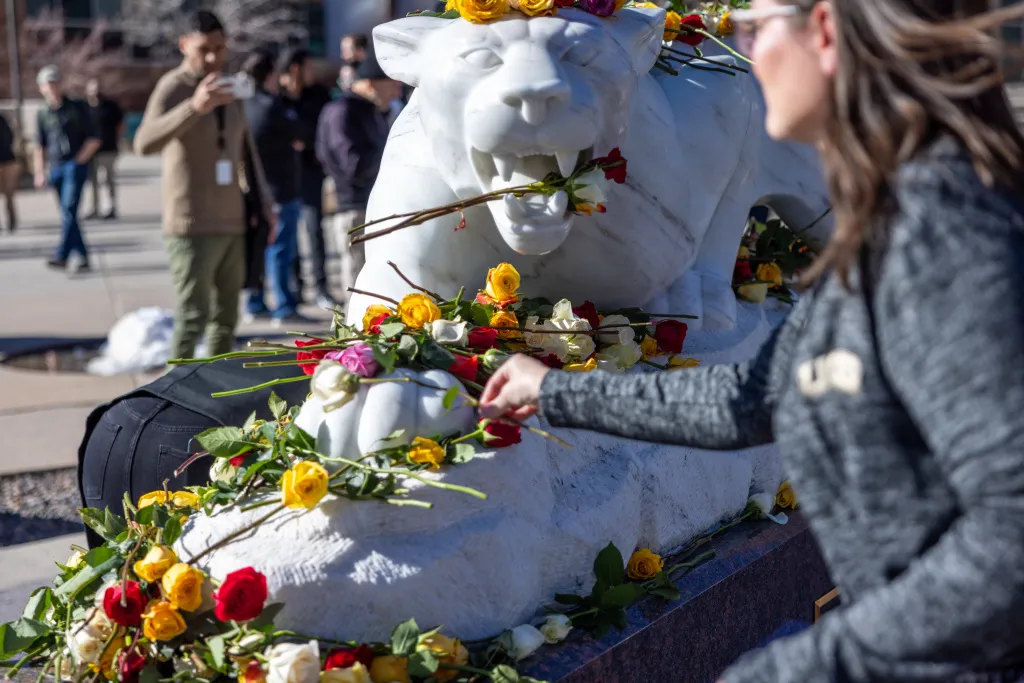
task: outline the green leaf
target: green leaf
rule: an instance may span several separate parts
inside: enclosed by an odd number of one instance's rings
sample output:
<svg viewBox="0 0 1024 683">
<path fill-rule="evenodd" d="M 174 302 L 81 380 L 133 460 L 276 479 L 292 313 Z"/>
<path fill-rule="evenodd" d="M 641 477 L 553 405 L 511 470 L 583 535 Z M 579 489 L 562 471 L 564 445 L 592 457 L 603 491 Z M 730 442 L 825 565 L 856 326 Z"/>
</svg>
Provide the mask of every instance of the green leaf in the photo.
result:
<svg viewBox="0 0 1024 683">
<path fill-rule="evenodd" d="M 438 15 L 441 19 L 455 19 L 460 18 L 461 15 L 457 9 L 453 9 L 445 11 Z"/>
<path fill-rule="evenodd" d="M 104 537 L 107 540 L 115 539 L 123 532 L 127 529 L 127 524 L 124 518 L 111 512 L 109 508 L 104 509 L 104 523 L 107 533 Z"/>
<path fill-rule="evenodd" d="M 681 593 L 676 587 L 663 587 L 659 586 L 653 588 L 648 591 L 650 595 L 654 595 L 670 601 L 675 601 L 681 599 Z"/>
<path fill-rule="evenodd" d="M 556 594 L 554 598 L 557 603 L 567 605 L 579 605 L 584 604 L 585 598 L 581 596 L 573 594 Z"/>
<path fill-rule="evenodd" d="M 106 539 L 107 529 L 106 529 L 104 512 L 94 508 L 80 508 L 79 514 L 84 524 L 102 537 Z"/>
<path fill-rule="evenodd" d="M 8 659 L 15 654 L 26 650 L 40 637 L 48 635 L 51 631 L 49 627 L 37 620 L 23 618 L 0 626 L 0 659 Z"/>
<path fill-rule="evenodd" d="M 215 636 L 207 639 L 206 643 L 210 649 L 214 668 L 219 670 L 223 668 L 225 661 L 225 644 L 223 636 Z"/>
<path fill-rule="evenodd" d="M 408 671 L 412 676 L 420 678 L 427 678 L 434 674 L 438 669 L 439 660 L 436 654 L 429 650 L 420 650 L 409 656 L 408 663 Z"/>
<path fill-rule="evenodd" d="M 395 367 L 398 361 L 398 354 L 393 350 L 385 350 L 377 345 L 372 345 L 375 358 L 382 368 L 382 375 L 389 375 L 394 372 Z"/>
<path fill-rule="evenodd" d="M 315 450 L 315 438 L 307 432 L 293 423 L 286 433 L 287 440 L 292 444 L 301 449 L 308 450 Z"/>
<path fill-rule="evenodd" d="M 443 370 L 448 370 L 455 361 L 455 357 L 452 353 L 431 339 L 426 339 L 423 343 L 420 350 L 420 362 L 428 367 Z"/>
<path fill-rule="evenodd" d="M 618 609 L 613 611 L 609 614 L 611 622 L 618 630 L 625 630 L 628 626 L 628 622 L 626 613 L 624 609 Z"/>
<path fill-rule="evenodd" d="M 246 438 L 241 428 L 235 427 L 215 427 L 201 433 L 195 437 L 209 453 L 215 457 L 234 457 L 252 449 L 255 444 Z"/>
<path fill-rule="evenodd" d="M 38 588 L 31 594 L 30 598 L 23 611 L 23 618 L 38 621 L 43 619 L 52 604 L 52 589 L 48 588 Z"/>
<path fill-rule="evenodd" d="M 120 567 L 124 562 L 124 558 L 119 555 L 115 555 L 104 562 L 96 566 L 89 566 L 82 570 L 66 583 L 63 584 L 54 591 L 54 595 L 63 597 L 66 596 L 70 597 L 75 595 L 78 591 L 86 586 L 93 581 L 101 577 L 109 571 Z"/>
<path fill-rule="evenodd" d="M 406 327 L 402 322 L 392 322 L 390 323 L 384 323 L 380 325 L 381 334 L 384 338 L 389 339 L 393 338 L 401 334 L 405 331 Z"/>
<path fill-rule="evenodd" d="M 471 308 L 470 319 L 472 323 L 478 326 L 486 327 L 488 326 L 493 315 L 493 311 L 491 307 L 483 304 L 473 304 Z"/>
<path fill-rule="evenodd" d="M 466 443 L 457 443 L 451 449 L 451 453 L 448 458 L 448 461 L 453 464 L 464 464 L 470 462 L 475 455 L 476 450 L 472 444 Z"/>
<path fill-rule="evenodd" d="M 615 608 L 624 608 L 633 605 L 645 595 L 645 591 L 641 585 L 632 583 L 624 583 L 611 587 L 602 594 L 600 599 L 602 607 Z"/>
<path fill-rule="evenodd" d="M 172 516 L 166 523 L 163 528 L 162 535 L 162 540 L 163 544 L 169 546 L 173 545 L 180 536 L 182 530 L 180 520 L 176 517 Z"/>
<path fill-rule="evenodd" d="M 610 588 L 622 584 L 625 578 L 624 563 L 622 555 L 612 542 L 597 555 L 595 560 L 593 570 L 598 583 Z"/>
<path fill-rule="evenodd" d="M 287 413 L 287 403 L 274 392 L 272 391 L 268 400 L 268 404 L 272 415 L 279 420 Z"/>
<path fill-rule="evenodd" d="M 152 664 L 148 664 L 140 673 L 139 678 L 139 683 L 159 683 L 162 677 L 156 665 Z"/>
<path fill-rule="evenodd" d="M 157 505 L 153 504 L 141 509 L 135 516 L 135 522 L 144 526 L 152 524 L 154 517 Z"/>
<path fill-rule="evenodd" d="M 445 392 L 443 399 L 443 405 L 446 411 L 450 411 L 461 392 L 461 386 L 457 384 Z"/>
<path fill-rule="evenodd" d="M 516 670 L 510 666 L 502 664 L 495 667 L 491 673 L 491 679 L 493 683 L 521 683 L 522 680 Z"/>
<path fill-rule="evenodd" d="M 385 442 L 389 441 L 393 441 L 401 438 L 405 433 L 407 431 L 404 429 L 397 429 L 381 441 Z"/>
<path fill-rule="evenodd" d="M 391 645 L 393 654 L 400 657 L 407 657 L 411 655 L 416 651 L 416 647 L 420 633 L 415 619 L 411 619 L 396 626 L 391 635 Z"/>
<path fill-rule="evenodd" d="M 101 546 L 91 550 L 85 554 L 83 558 L 86 564 L 91 567 L 95 567 L 101 565 L 117 554 L 112 548 Z"/>
<path fill-rule="evenodd" d="M 242 428 L 244 432 L 248 432 L 250 428 L 254 425 L 257 418 L 257 413 L 254 409 L 250 414 L 244 423 Z"/>
<path fill-rule="evenodd" d="M 272 603 L 265 606 L 259 616 L 254 619 L 247 622 L 247 626 L 254 629 L 258 629 L 268 625 L 272 625 L 274 621 L 283 609 L 285 605 L 284 603 Z"/>
<path fill-rule="evenodd" d="M 414 337 L 410 335 L 403 334 L 400 339 L 396 352 L 399 357 L 407 363 L 411 363 L 415 359 L 419 352 L 419 345 Z"/>
</svg>

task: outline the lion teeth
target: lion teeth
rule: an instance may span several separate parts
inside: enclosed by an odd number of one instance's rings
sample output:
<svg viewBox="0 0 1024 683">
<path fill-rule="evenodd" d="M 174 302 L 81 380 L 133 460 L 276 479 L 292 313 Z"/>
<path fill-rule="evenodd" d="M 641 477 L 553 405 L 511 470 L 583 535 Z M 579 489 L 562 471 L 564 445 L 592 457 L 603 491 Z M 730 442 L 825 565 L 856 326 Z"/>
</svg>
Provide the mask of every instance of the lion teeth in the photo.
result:
<svg viewBox="0 0 1024 683">
<path fill-rule="evenodd" d="M 564 191 L 559 191 L 552 196 L 548 203 L 548 214 L 554 217 L 560 217 L 564 215 L 568 207 L 568 194 Z"/>
<path fill-rule="evenodd" d="M 514 172 L 519 161 L 516 155 L 512 154 L 500 154 L 493 157 L 496 169 L 499 176 L 504 182 L 509 182 L 512 178 Z"/>
<path fill-rule="evenodd" d="M 562 176 L 567 178 L 571 176 L 575 169 L 579 154 L 576 152 L 557 152 L 556 155 L 557 165 Z"/>
</svg>

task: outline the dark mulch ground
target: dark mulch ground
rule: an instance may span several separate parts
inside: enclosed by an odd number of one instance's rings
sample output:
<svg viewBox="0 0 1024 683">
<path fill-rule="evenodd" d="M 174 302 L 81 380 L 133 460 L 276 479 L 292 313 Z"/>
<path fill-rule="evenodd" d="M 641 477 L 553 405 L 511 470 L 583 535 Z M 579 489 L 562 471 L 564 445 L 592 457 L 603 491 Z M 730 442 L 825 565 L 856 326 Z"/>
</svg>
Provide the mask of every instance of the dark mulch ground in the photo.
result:
<svg viewBox="0 0 1024 683">
<path fill-rule="evenodd" d="M 81 504 L 78 491 L 75 467 L 65 469 L 0 476 L 0 547 L 30 542 L 81 531 L 82 527 L 77 511 Z"/>
</svg>

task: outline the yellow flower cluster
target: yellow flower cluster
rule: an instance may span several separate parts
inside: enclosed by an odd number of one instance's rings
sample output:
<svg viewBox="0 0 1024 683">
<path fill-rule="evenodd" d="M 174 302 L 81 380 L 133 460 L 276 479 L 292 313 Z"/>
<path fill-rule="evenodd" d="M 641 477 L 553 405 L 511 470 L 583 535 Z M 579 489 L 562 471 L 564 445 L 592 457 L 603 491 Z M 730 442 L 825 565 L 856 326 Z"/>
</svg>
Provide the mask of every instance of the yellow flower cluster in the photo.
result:
<svg viewBox="0 0 1024 683">
<path fill-rule="evenodd" d="M 496 328 L 514 328 L 510 330 L 497 332 L 499 337 L 506 340 L 519 338 L 523 335 L 518 331 L 519 323 L 517 316 L 510 311 L 498 310 L 489 322 L 489 326 Z"/>
<path fill-rule="evenodd" d="M 286 507 L 294 509 L 304 508 L 308 510 L 313 509 L 327 493 L 329 481 L 329 473 L 321 464 L 309 461 L 302 461 L 297 463 L 283 475 L 281 480 L 282 496 L 282 502 Z"/>
<path fill-rule="evenodd" d="M 627 563 L 627 576 L 632 579 L 637 580 L 645 580 L 653 578 L 664 569 L 664 561 L 662 557 L 645 548 L 637 550 L 632 554 Z"/>
<path fill-rule="evenodd" d="M 408 451 L 408 458 L 413 462 L 419 464 L 428 464 L 432 470 L 439 469 L 445 458 L 445 449 L 438 443 L 430 439 L 421 437 L 415 437 Z"/>
<path fill-rule="evenodd" d="M 187 508 L 198 509 L 200 501 L 199 497 L 195 494 L 188 491 L 177 491 L 170 494 L 162 490 L 157 490 L 141 496 L 136 507 L 140 510 L 154 504 L 167 504 L 170 500 L 170 506 L 177 508 Z"/>
<path fill-rule="evenodd" d="M 422 329 L 432 322 L 441 318 L 441 311 L 434 301 L 426 295 L 418 293 L 412 293 L 403 297 L 399 303 L 397 313 L 405 325 L 411 329 Z"/>
<path fill-rule="evenodd" d="M 496 21 L 511 11 L 516 10 L 530 17 L 539 16 L 550 16 L 555 14 L 557 10 L 554 0 L 447 0 L 445 11 L 458 11 L 461 17 L 473 23 L 484 24 Z"/>
</svg>

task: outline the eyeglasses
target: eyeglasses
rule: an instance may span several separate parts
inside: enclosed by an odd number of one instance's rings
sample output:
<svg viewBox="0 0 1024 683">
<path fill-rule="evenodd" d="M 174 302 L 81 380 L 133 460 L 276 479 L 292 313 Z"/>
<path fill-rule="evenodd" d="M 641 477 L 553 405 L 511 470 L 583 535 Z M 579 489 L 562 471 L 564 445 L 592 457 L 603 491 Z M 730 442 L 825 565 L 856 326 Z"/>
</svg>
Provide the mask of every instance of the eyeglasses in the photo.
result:
<svg viewBox="0 0 1024 683">
<path fill-rule="evenodd" d="M 738 9 L 731 12 L 730 17 L 735 28 L 737 47 L 743 55 L 751 56 L 758 32 L 769 20 L 779 18 L 794 18 L 804 14 L 805 10 L 796 5 L 779 5 L 779 6 L 757 9 Z"/>
</svg>

